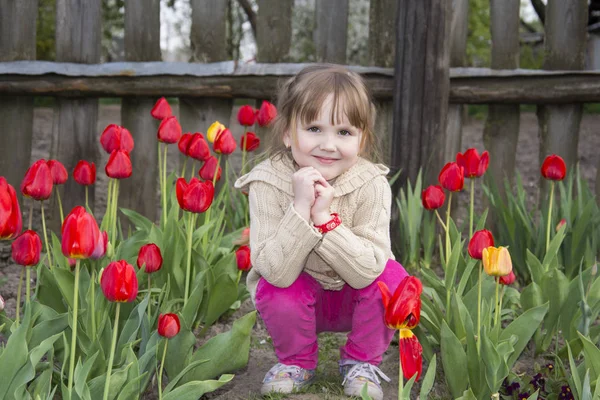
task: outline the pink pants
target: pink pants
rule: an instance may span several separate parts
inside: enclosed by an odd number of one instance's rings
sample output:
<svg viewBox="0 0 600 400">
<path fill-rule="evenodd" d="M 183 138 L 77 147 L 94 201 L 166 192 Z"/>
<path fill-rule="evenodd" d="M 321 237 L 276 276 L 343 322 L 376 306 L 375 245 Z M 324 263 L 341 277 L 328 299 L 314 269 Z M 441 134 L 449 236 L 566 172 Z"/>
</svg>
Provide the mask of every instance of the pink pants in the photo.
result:
<svg viewBox="0 0 600 400">
<path fill-rule="evenodd" d="M 380 290 L 376 282 L 383 281 L 393 293 L 399 284 L 408 274 L 398 262 L 390 259 L 381 275 L 370 285 L 362 289 L 354 289 L 347 284 L 339 291 L 326 290 L 310 275 L 303 272 L 293 284 L 286 288 L 279 288 L 272 285 L 263 278 L 259 280 L 255 299 L 256 307 L 260 314 L 273 341 L 275 351 L 280 363 L 288 365 L 296 365 L 306 369 L 315 369 L 318 361 L 318 351 L 317 334 L 324 331 L 335 332 L 348 332 L 346 344 L 340 348 L 340 358 L 368 362 L 374 365 L 379 364 L 394 335 L 395 331 L 386 327 L 384 320 L 384 311 Z"/>
</svg>

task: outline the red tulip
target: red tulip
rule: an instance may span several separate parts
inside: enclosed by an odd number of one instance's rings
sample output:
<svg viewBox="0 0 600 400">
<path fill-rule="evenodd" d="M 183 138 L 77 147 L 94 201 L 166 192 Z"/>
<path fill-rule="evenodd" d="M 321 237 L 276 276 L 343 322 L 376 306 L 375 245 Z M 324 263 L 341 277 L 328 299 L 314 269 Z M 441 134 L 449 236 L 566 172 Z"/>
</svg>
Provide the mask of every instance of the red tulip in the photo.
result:
<svg viewBox="0 0 600 400">
<path fill-rule="evenodd" d="M 41 159 L 33 164 L 27 171 L 21 185 L 21 191 L 24 196 L 32 198 L 36 200 L 45 200 L 49 198 L 52 192 L 53 186 L 53 180 L 50 168 L 45 160 Z"/>
<path fill-rule="evenodd" d="M 106 175 L 111 178 L 122 179 L 130 177 L 132 173 L 132 166 L 130 157 L 128 152 L 121 150 L 114 150 L 111 154 L 105 168 Z"/>
<path fill-rule="evenodd" d="M 142 268 L 142 266 L 145 266 L 145 273 L 152 273 L 160 270 L 162 266 L 163 260 L 160 249 L 156 244 L 151 243 L 142 246 L 139 251 L 137 260 L 137 264 L 138 268 Z"/>
<path fill-rule="evenodd" d="M 566 225 L 566 218 L 565 220 L 564 218 L 560 220 L 558 224 L 557 224 L 555 228 L 556 232 L 558 232 L 562 227 L 562 226 Z"/>
<path fill-rule="evenodd" d="M 4 177 L 0 176 L 0 239 L 12 239 L 16 237 L 21 233 L 22 227 L 22 217 L 16 193 L 14 187 L 8 183 Z"/>
<path fill-rule="evenodd" d="M 205 162 L 201 168 L 199 172 L 199 176 L 203 179 L 207 181 L 213 181 L 214 175 L 218 164 L 218 160 L 215 156 L 210 156 Z M 216 174 L 217 174 L 216 178 L 217 182 L 220 179 L 222 170 L 219 165 Z"/>
<path fill-rule="evenodd" d="M 100 234 L 97 242 L 93 252 L 90 256 L 91 259 L 95 259 L 96 260 L 102 258 L 106 254 L 108 243 L 108 234 L 106 231 L 102 231 Z"/>
<path fill-rule="evenodd" d="M 458 153 L 456 157 L 456 161 L 459 166 L 464 168 L 464 175 L 468 178 L 472 178 L 481 177 L 486 171 L 488 167 L 489 163 L 489 154 L 486 150 L 480 156 L 478 152 L 475 148 L 469 148 L 464 154 Z"/>
<path fill-rule="evenodd" d="M 382 298 L 385 311 L 385 322 L 388 327 L 394 329 L 412 329 L 419 323 L 420 319 L 421 302 L 420 297 L 422 290 L 422 285 L 419 279 L 413 276 L 409 276 L 402 281 L 392 296 L 386 284 L 382 282 L 378 282 L 379 287 L 382 294 Z"/>
<path fill-rule="evenodd" d="M 214 187 L 211 180 L 203 182 L 196 178 L 192 178 L 188 184 L 184 178 L 179 178 L 176 183 L 176 196 L 180 207 L 184 210 L 196 213 L 201 213 L 206 211 L 212 203 L 214 196 Z"/>
<path fill-rule="evenodd" d="M 255 150 L 259 147 L 260 143 L 260 139 L 255 133 L 251 132 L 248 132 L 242 136 L 240 140 L 240 147 L 246 151 L 250 152 Z"/>
<path fill-rule="evenodd" d="M 192 135 L 191 133 L 184 133 L 180 138 L 178 142 L 178 147 L 180 151 L 183 155 L 188 156 L 188 152 L 187 151 Z"/>
<path fill-rule="evenodd" d="M 422 191 L 422 203 L 425 209 L 430 210 L 434 210 L 439 208 L 443 206 L 445 199 L 445 194 L 441 186 L 437 185 L 432 185 Z"/>
<path fill-rule="evenodd" d="M 77 164 L 73 172 L 73 178 L 78 184 L 86 186 L 94 184 L 96 179 L 96 168 L 94 163 L 83 160 L 80 160 Z"/>
<path fill-rule="evenodd" d="M 263 101 L 256 118 L 259 126 L 263 127 L 268 126 L 271 122 L 277 115 L 277 110 L 274 105 L 267 101 Z"/>
<path fill-rule="evenodd" d="M 455 162 L 451 162 L 446 164 L 441 171 L 438 178 L 439 182 L 444 189 L 451 191 L 462 191 L 464 184 L 464 169 Z"/>
<path fill-rule="evenodd" d="M 134 147 L 134 142 L 130 132 L 126 129 L 118 125 L 114 124 L 109 124 L 105 129 L 101 135 L 100 141 L 103 148 L 108 154 L 112 153 L 115 150 L 124 150 L 128 152 L 132 151 Z"/>
<path fill-rule="evenodd" d="M 180 322 L 179 318 L 176 314 L 171 313 L 167 314 L 160 314 L 158 321 L 158 334 L 163 337 L 170 338 L 174 337 L 179 333 L 180 329 Z"/>
<path fill-rule="evenodd" d="M 417 374 L 416 381 L 420 378 L 422 370 L 422 347 L 419 342 L 418 339 L 410 329 L 401 329 L 399 339 L 399 349 L 402 368 L 404 377 L 408 379 Z"/>
<path fill-rule="evenodd" d="M 32 230 L 27 230 L 11 243 L 12 253 L 12 259 L 18 264 L 24 266 L 30 266 L 37 265 L 40 259 L 40 255 L 42 248 L 42 243 L 38 234 Z"/>
<path fill-rule="evenodd" d="M 199 161 L 203 161 L 207 160 L 210 156 L 210 149 L 208 143 L 204 137 L 201 133 L 196 133 L 191 136 L 187 149 L 187 155 L 192 158 Z"/>
<path fill-rule="evenodd" d="M 233 153 L 237 146 L 236 142 L 230 130 L 229 129 L 225 129 L 220 131 L 217 135 L 213 144 L 213 148 L 216 153 L 229 154 Z"/>
<path fill-rule="evenodd" d="M 50 169 L 51 174 L 53 182 L 53 184 L 57 185 L 59 184 L 63 184 L 67 181 L 68 177 L 68 173 L 66 169 L 62 163 L 57 160 L 48 160 L 47 163 Z"/>
<path fill-rule="evenodd" d="M 159 141 L 170 144 L 178 142 L 182 133 L 182 129 L 176 117 L 174 116 L 169 116 L 162 120 L 159 126 L 157 136 Z"/>
<path fill-rule="evenodd" d="M 151 111 L 151 116 L 156 119 L 163 120 L 168 117 L 172 116 L 172 111 L 170 106 L 165 98 L 166 97 L 162 97 L 157 100 Z"/>
<path fill-rule="evenodd" d="M 254 125 L 256 119 L 256 115 L 257 111 L 252 107 L 248 105 L 244 105 L 239 109 L 237 117 L 239 123 L 244 126 L 250 126 Z"/>
<path fill-rule="evenodd" d="M 93 216 L 86 212 L 85 208 L 81 206 L 76 206 L 67 216 L 64 221 L 61 230 L 62 238 L 61 247 L 63 255 L 68 258 L 79 259 L 88 258 L 92 256 L 100 239 L 101 234 L 96 221 Z"/>
<path fill-rule="evenodd" d="M 564 179 L 566 174 L 566 165 L 563 159 L 557 155 L 553 154 L 546 157 L 542 165 L 541 169 L 541 173 L 544 178 L 549 180 L 560 181 Z"/>
<path fill-rule="evenodd" d="M 236 254 L 237 268 L 242 271 L 247 271 L 251 269 L 251 264 L 250 249 L 247 245 L 243 245 L 238 248 L 235 253 Z"/>
<path fill-rule="evenodd" d="M 138 292 L 138 281 L 134 268 L 124 260 L 118 260 L 110 263 L 103 271 L 101 275 L 100 284 L 104 296 L 111 302 L 131 302 L 135 300 Z"/>
<path fill-rule="evenodd" d="M 511 271 L 508 275 L 502 276 L 499 277 L 499 283 L 503 285 L 509 285 L 513 284 L 516 280 L 516 277 L 513 271 L 511 269 Z"/>
<path fill-rule="evenodd" d="M 468 253 L 472 258 L 481 260 L 483 251 L 486 247 L 494 246 L 494 241 L 492 233 L 488 230 L 483 229 L 475 232 L 469 242 L 468 247 Z"/>
</svg>

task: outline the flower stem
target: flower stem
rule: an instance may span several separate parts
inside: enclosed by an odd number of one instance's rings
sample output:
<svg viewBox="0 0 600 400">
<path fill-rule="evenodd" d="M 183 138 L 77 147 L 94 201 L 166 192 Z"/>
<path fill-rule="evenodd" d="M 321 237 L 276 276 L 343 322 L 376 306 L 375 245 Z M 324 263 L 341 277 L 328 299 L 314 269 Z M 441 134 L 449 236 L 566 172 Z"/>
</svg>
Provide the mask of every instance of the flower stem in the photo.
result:
<svg viewBox="0 0 600 400">
<path fill-rule="evenodd" d="M 503 301 L 504 287 L 503 285 L 500 291 L 499 308 L 500 312 L 501 313 Z M 501 314 L 500 314 L 498 320 L 497 319 L 497 324 L 500 323 L 501 319 Z"/>
<path fill-rule="evenodd" d="M 551 221 L 553 204 L 554 190 L 554 181 L 552 181 L 551 184 L 550 198 L 548 210 L 547 226 L 546 233 L 546 251 L 547 253 L 549 248 L 550 242 L 550 233 Z"/>
<path fill-rule="evenodd" d="M 451 206 L 452 202 L 452 198 L 453 192 L 450 192 L 447 209 L 446 224 L 446 230 L 445 228 L 446 236 L 446 256 L 445 254 L 446 267 L 448 266 L 450 255 L 450 236 L 449 227 Z"/>
<path fill-rule="evenodd" d="M 474 202 L 474 179 L 471 179 L 470 186 L 470 223 L 469 237 L 470 239 L 473 235 L 473 222 Z"/>
<path fill-rule="evenodd" d="M 112 365 L 114 360 L 114 356 L 117 338 L 117 334 L 119 321 L 120 302 L 116 302 L 116 307 L 115 321 L 114 325 L 111 346 L 106 378 L 105 382 L 103 400 L 107 400 L 108 398 L 112 368 Z"/>
<path fill-rule="evenodd" d="M 437 210 L 435 210 L 435 214 L 443 229 L 446 230 L 446 225 L 439 214 Z"/>
<path fill-rule="evenodd" d="M 162 377 L 164 365 L 164 361 L 165 361 L 168 343 L 168 340 L 165 340 L 165 344 L 161 361 L 161 364 L 158 376 L 157 375 L 158 384 L 159 400 L 162 400 Z"/>
<path fill-rule="evenodd" d="M 22 286 L 24 271 L 25 270 L 21 269 L 17 293 L 16 314 L 16 318 L 15 320 L 17 328 L 19 326 L 20 316 L 20 310 L 21 294 Z"/>
<path fill-rule="evenodd" d="M 217 164 L 214 172 L 213 179 L 213 187 L 215 186 L 218 174 L 218 172 L 220 165 L 221 155 L 220 153 L 217 159 Z M 208 224 L 210 220 L 211 216 L 211 213 L 212 207 L 211 205 L 206 212 L 205 218 L 204 220 L 204 224 Z M 204 234 L 202 242 L 202 246 L 204 249 L 207 243 L 208 235 Z"/>
<path fill-rule="evenodd" d="M 160 185 L 162 209 L 163 209 L 162 216 L 161 227 L 162 225 L 164 231 L 164 225 L 166 221 L 166 214 L 165 205 L 163 200 L 163 196 L 165 189 L 163 183 L 162 162 L 161 148 L 160 145 L 161 142 L 159 140 L 158 145 L 158 157 L 159 177 L 159 181 Z"/>
<path fill-rule="evenodd" d="M 403 385 L 403 372 L 401 360 L 399 360 L 399 375 L 398 394 L 398 399 L 400 400 L 404 400 L 402 399 Z"/>
<path fill-rule="evenodd" d="M 45 221 L 44 206 L 43 201 L 41 201 L 41 212 L 43 229 L 45 245 L 48 258 L 49 265 L 51 271 L 53 268 L 53 266 L 51 254 L 50 244 L 48 240 L 46 225 Z"/>
<path fill-rule="evenodd" d="M 498 301 L 499 299 L 499 285 L 500 287 L 499 279 L 497 276 L 495 279 L 496 283 L 495 294 L 495 318 L 494 325 L 495 327 L 498 323 L 499 319 L 499 313 L 500 313 Z"/>
<path fill-rule="evenodd" d="M 185 179 L 185 174 L 188 158 L 186 157 L 184 161 L 183 168 L 182 167 L 181 177 Z M 192 177 L 193 175 L 193 169 L 192 171 Z"/>
<path fill-rule="evenodd" d="M 238 285 L 240 281 L 242 274 L 242 270 L 238 270 L 237 280 L 236 281 L 236 285 Z"/>
<path fill-rule="evenodd" d="M 30 209 L 28 219 L 28 229 L 31 230 L 32 228 L 32 223 L 33 209 L 34 203 L 32 198 L 30 204 Z"/>
<path fill-rule="evenodd" d="M 247 131 L 247 127 L 245 125 L 244 129 L 244 133 L 242 137 L 242 160 L 241 175 L 244 175 L 245 169 L 245 164 L 246 156 L 247 150 L 246 152 L 247 134 L 246 136 Z"/>
<path fill-rule="evenodd" d="M 88 187 L 86 184 L 85 189 L 85 198 L 86 210 L 90 211 L 89 204 L 89 200 L 88 202 L 89 196 L 88 192 Z"/>
<path fill-rule="evenodd" d="M 148 300 L 149 298 L 148 305 L 148 314 L 149 320 L 151 317 L 151 278 L 149 273 L 148 276 Z"/>
<path fill-rule="evenodd" d="M 105 214 L 104 221 L 102 222 L 106 221 L 106 228 L 107 232 L 110 232 L 110 228 L 112 225 L 111 221 L 112 215 L 112 201 L 113 183 L 113 179 L 109 178 L 108 185 L 107 194 L 107 198 Z"/>
<path fill-rule="evenodd" d="M 95 286 L 96 278 L 95 279 L 96 274 L 95 271 L 96 270 L 92 271 L 92 277 L 90 282 L 91 286 L 91 305 L 92 313 L 91 311 L 92 335 L 92 340 L 95 340 L 96 336 L 96 328 L 95 311 L 94 313 L 95 307 Z"/>
<path fill-rule="evenodd" d="M 477 312 L 477 349 L 479 353 L 480 348 L 480 344 L 481 338 L 480 340 L 481 330 L 481 298 L 482 276 L 482 272 L 483 266 L 481 261 L 479 267 L 478 285 L 478 289 Z"/>
<path fill-rule="evenodd" d="M 163 199 L 163 216 L 165 224 L 166 226 L 167 218 L 167 196 L 166 192 L 167 188 L 166 189 L 167 183 L 167 144 L 165 144 L 164 147 L 163 168 L 163 187 L 164 189 L 162 193 Z"/>
<path fill-rule="evenodd" d="M 75 364 L 77 332 L 78 306 L 79 276 L 80 265 L 80 261 L 81 260 L 77 259 L 75 269 L 74 295 L 73 300 L 73 315 L 72 334 L 71 343 L 70 362 L 69 371 L 68 386 L 69 398 L 72 398 L 73 377 Z"/>
<path fill-rule="evenodd" d="M 112 207 L 113 207 L 111 220 L 112 224 L 111 229 L 112 227 L 112 243 L 116 248 L 117 230 L 117 219 L 118 207 L 119 185 L 120 184 L 119 180 L 115 180 L 113 188 L 113 200 Z"/>
<path fill-rule="evenodd" d="M 57 188 L 56 190 L 57 198 L 59 206 L 59 210 L 61 219 L 61 226 L 64 220 L 64 216 L 62 204 L 60 193 L 60 190 Z"/>
<path fill-rule="evenodd" d="M 30 288 L 31 274 L 30 276 L 31 267 L 26 267 L 26 303 L 29 304 L 30 302 Z"/>
<path fill-rule="evenodd" d="M 192 238 L 194 223 L 194 214 L 190 212 L 188 217 L 187 238 L 187 249 L 186 272 L 185 288 L 184 303 L 184 308 L 187 303 L 189 293 L 191 261 L 192 243 Z"/>
</svg>

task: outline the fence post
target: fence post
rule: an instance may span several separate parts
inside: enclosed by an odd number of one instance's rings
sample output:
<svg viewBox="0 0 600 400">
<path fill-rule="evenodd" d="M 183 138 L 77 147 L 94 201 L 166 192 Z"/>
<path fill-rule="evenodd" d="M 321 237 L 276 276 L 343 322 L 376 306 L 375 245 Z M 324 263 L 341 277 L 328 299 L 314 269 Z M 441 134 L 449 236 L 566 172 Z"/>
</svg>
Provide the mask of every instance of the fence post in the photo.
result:
<svg viewBox="0 0 600 400">
<path fill-rule="evenodd" d="M 5 177 L 10 184 L 14 186 L 21 198 L 19 187 L 30 162 L 32 140 L 33 122 L 34 98 L 29 96 L 4 96 L 0 97 L 0 120 L 3 121 L 2 144 L 0 152 L 0 174 Z M 38 0 L 26 1 L 0 0 L 0 61 L 36 60 L 36 22 L 38 10 Z"/>
<path fill-rule="evenodd" d="M 587 22 L 588 6 L 586 0 L 563 1 L 549 0 L 546 8 L 545 21 L 545 42 L 546 58 L 544 64 L 544 69 L 551 70 L 580 70 L 584 67 L 587 38 Z M 540 134 L 540 164 L 548 154 L 557 154 L 563 157 L 569 170 L 575 167 L 577 160 L 577 151 L 579 136 L 579 131 L 583 108 L 583 104 L 569 104 L 565 105 L 546 105 L 538 107 L 538 114 Z M 546 180 L 541 179 L 540 191 L 541 199 L 544 199 L 548 188 Z"/>
<path fill-rule="evenodd" d="M 371 0 L 370 4 L 369 23 L 369 64 L 373 66 L 392 68 L 394 64 L 395 54 L 395 29 L 396 11 L 399 0 Z M 375 123 L 375 132 L 378 137 L 379 146 L 381 151 L 382 162 L 389 165 L 391 157 L 392 127 L 393 119 L 393 101 L 389 100 L 376 100 L 375 104 L 377 111 L 377 117 Z"/>
<path fill-rule="evenodd" d="M 71 176 L 76 163 L 81 159 L 92 161 L 97 163 L 98 159 L 99 134 L 98 129 L 98 98 L 70 98 L 58 97 L 55 112 L 55 119 L 51 157 L 57 159 L 63 163 Z M 56 61 L 61 62 L 86 63 L 99 63 L 101 52 L 101 21 L 102 9 L 100 0 L 56 0 Z M 75 205 L 85 205 L 85 188 L 76 183 L 72 178 L 59 188 L 65 213 L 70 212 Z M 55 230 L 60 220 L 55 202 L 53 202 L 52 225 Z M 94 210 L 95 191 L 93 186 L 89 186 L 89 207 Z M 98 171 L 103 171 L 103 166 L 97 165 Z"/>
<path fill-rule="evenodd" d="M 227 12 L 229 5 L 229 1 L 219 0 L 191 0 L 192 16 L 192 24 L 190 36 L 192 55 L 190 62 L 210 63 L 227 60 L 229 56 L 227 52 Z M 224 98 L 194 98 L 180 97 L 180 121 L 184 132 L 201 132 L 205 134 L 211 123 L 217 120 L 226 125 L 230 122 L 233 100 Z M 225 172 L 223 158 L 221 164 Z"/>
<path fill-rule="evenodd" d="M 151 117 L 150 112 L 157 98 L 139 97 L 122 98 L 121 115 L 121 124 L 131 132 L 135 142 L 135 147 L 131 155 L 133 170 L 132 177 L 123 181 L 121 185 L 120 203 L 123 207 L 133 209 L 141 213 L 152 221 L 156 220 L 157 200 L 158 155 L 156 134 L 158 122 Z M 125 60 L 130 61 L 161 61 L 160 38 L 160 0 L 128 0 L 125 4 Z"/>
<path fill-rule="evenodd" d="M 450 81 L 449 76 L 449 20 L 450 4 L 445 0 L 433 0 L 425 2 L 420 0 L 403 0 L 398 3 L 394 95 L 394 115 L 392 145 L 392 172 L 403 171 L 393 187 L 395 196 L 407 180 L 415 181 L 420 168 L 424 168 L 426 184 L 435 182 L 441 165 L 441 136 L 445 135 Z"/>
<path fill-rule="evenodd" d="M 315 11 L 315 23 L 314 40 L 316 48 L 316 57 L 318 62 L 326 62 L 342 64 L 346 64 L 347 30 L 348 26 L 349 0 L 316 0 Z"/>
<path fill-rule="evenodd" d="M 495 105 L 489 105 L 487 118 L 484 130 L 484 145 L 490 154 L 490 163 L 486 179 L 501 188 L 500 192 L 503 193 L 503 184 L 505 177 L 512 181 L 515 173 L 515 163 L 520 122 L 520 105 L 516 104 L 504 105 Z M 491 0 L 490 4 L 491 10 L 492 65 L 493 69 L 516 69 L 519 65 L 519 18 L 520 0 Z"/>
</svg>

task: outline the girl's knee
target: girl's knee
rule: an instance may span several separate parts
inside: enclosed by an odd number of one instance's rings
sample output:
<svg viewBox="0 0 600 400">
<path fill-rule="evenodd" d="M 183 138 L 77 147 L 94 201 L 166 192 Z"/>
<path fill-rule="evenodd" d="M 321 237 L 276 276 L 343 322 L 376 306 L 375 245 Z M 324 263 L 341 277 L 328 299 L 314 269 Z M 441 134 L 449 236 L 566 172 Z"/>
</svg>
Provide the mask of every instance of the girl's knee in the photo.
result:
<svg viewBox="0 0 600 400">
<path fill-rule="evenodd" d="M 264 303 L 276 302 L 278 308 L 285 309 L 296 304 L 314 304 L 319 284 L 308 274 L 303 272 L 299 276 L 290 286 L 284 288 L 275 286 L 271 284 L 263 278 L 260 278 L 257 288 L 256 297 L 256 305 L 259 310 Z"/>
<path fill-rule="evenodd" d="M 401 264 L 395 260 L 389 259 L 387 262 L 383 272 L 373 283 L 373 286 L 377 287 L 377 282 L 384 282 L 389 289 L 393 293 L 398 286 L 408 275 L 408 274 Z"/>
</svg>

